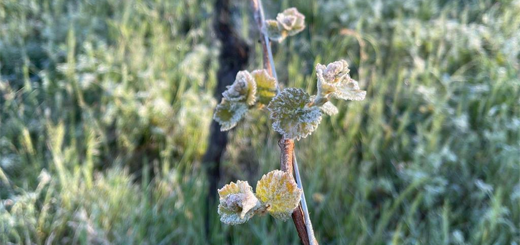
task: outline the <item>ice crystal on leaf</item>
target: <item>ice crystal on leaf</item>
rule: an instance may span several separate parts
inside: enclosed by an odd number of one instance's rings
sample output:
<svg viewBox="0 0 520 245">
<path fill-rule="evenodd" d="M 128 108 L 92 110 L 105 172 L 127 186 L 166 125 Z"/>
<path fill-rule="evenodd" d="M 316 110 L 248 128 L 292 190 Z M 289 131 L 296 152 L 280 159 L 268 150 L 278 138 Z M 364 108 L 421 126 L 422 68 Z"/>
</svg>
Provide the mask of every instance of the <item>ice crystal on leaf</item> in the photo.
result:
<svg viewBox="0 0 520 245">
<path fill-rule="evenodd" d="M 276 18 L 276 19 L 281 26 L 288 32 L 288 35 L 292 36 L 302 31 L 305 27 L 305 16 L 299 12 L 295 7 L 287 9 L 283 12 L 278 14 Z"/>
<path fill-rule="evenodd" d="M 255 104 L 256 98 L 256 84 L 252 75 L 247 71 L 239 71 L 233 84 L 229 86 L 227 86 L 227 90 L 222 94 L 225 99 L 232 102 L 243 102 L 250 106 Z"/>
<path fill-rule="evenodd" d="M 231 183 L 218 190 L 219 196 L 218 214 L 220 215 L 220 220 L 224 223 L 232 225 L 240 224 L 244 223 L 254 216 L 256 208 L 260 206 L 259 201 L 252 191 L 252 188 L 247 181 L 239 181 L 236 183 L 231 182 Z"/>
<path fill-rule="evenodd" d="M 347 76 L 350 70 L 348 68 L 348 64 L 345 60 L 336 61 L 331 63 L 326 66 L 321 64 L 316 64 L 316 71 L 318 79 L 318 94 L 322 95 L 322 96 L 330 93 L 335 91 L 338 86 L 340 86 L 340 82 Z"/>
<path fill-rule="evenodd" d="M 237 183 L 232 182 L 226 185 L 222 188 L 218 190 L 219 196 L 219 200 L 218 213 L 222 222 L 230 225 L 243 224 L 256 214 L 262 214 L 269 213 L 274 217 L 279 219 L 286 220 L 290 217 L 293 211 L 298 205 L 300 201 L 302 190 L 298 188 L 292 176 L 288 173 L 278 170 L 274 170 L 265 175 L 257 182 L 256 195 L 252 192 L 252 188 L 247 181 L 237 181 Z"/>
<path fill-rule="evenodd" d="M 271 119 L 274 119 L 273 128 L 284 136 L 284 138 L 291 139 L 296 139 L 305 138 L 315 130 L 321 121 L 321 112 L 318 106 L 307 106 L 311 103 L 310 96 L 304 90 L 296 88 L 287 88 L 281 92 L 269 103 L 268 108 L 271 113 Z"/>
<path fill-rule="evenodd" d="M 324 113 L 330 116 L 337 114 L 339 111 L 337 107 L 329 101 L 328 100 L 327 98 L 323 97 L 322 97 L 321 101 L 319 101 L 317 100 L 317 96 L 313 95 L 312 97 L 311 95 L 311 100 L 315 106 L 318 106 L 321 110 Z"/>
<path fill-rule="evenodd" d="M 276 79 L 269 75 L 267 71 L 265 69 L 261 70 L 256 70 L 252 72 L 252 75 L 256 83 L 258 100 L 261 104 L 267 105 L 276 94 Z"/>
<path fill-rule="evenodd" d="M 258 181 L 256 188 L 256 194 L 262 205 L 266 207 L 267 212 L 276 218 L 284 220 L 284 221 L 291 217 L 292 212 L 298 205 L 301 198 L 302 190 L 298 188 L 293 178 L 289 173 L 278 170 L 274 170 L 263 176 L 260 181 Z"/>
<path fill-rule="evenodd" d="M 247 113 L 248 107 L 245 103 L 241 102 L 234 102 L 223 99 L 221 103 L 216 107 L 213 119 L 218 122 L 221 127 L 221 131 L 225 131 L 229 130 L 237 125 L 238 121 Z"/>
<path fill-rule="evenodd" d="M 342 82 L 340 86 L 337 89 L 332 95 L 333 97 L 345 100 L 349 100 L 358 101 L 364 100 L 364 99 L 366 95 L 366 91 L 360 90 L 360 88 L 358 82 L 353 79 L 349 77 L 348 77 L 346 82 Z"/>
<path fill-rule="evenodd" d="M 296 8 L 289 8 L 283 12 L 278 14 L 275 20 L 267 20 L 266 23 L 268 35 L 271 40 L 279 42 L 283 41 L 287 36 L 292 36 L 297 34 L 302 31 L 305 27 L 305 16 L 299 12 Z"/>
<path fill-rule="evenodd" d="M 216 108 L 214 115 L 214 119 L 221 125 L 221 131 L 226 131 L 236 126 L 239 120 L 246 114 L 248 107 L 254 105 L 256 101 L 256 94 L 257 88 L 256 83 L 252 75 L 247 71 L 239 71 L 233 84 L 227 87 L 227 90 L 222 94 L 223 98 L 220 104 Z"/>
<path fill-rule="evenodd" d="M 348 63 L 344 60 L 340 60 L 329 64 L 325 66 L 321 64 L 317 64 L 316 68 L 316 72 L 318 81 L 318 99 L 325 98 L 329 98 L 329 96 L 346 100 L 364 100 L 367 91 L 360 90 L 358 82 L 351 78 L 349 75 Z"/>
<path fill-rule="evenodd" d="M 284 40 L 287 36 L 287 33 L 279 23 L 275 20 L 266 20 L 266 25 L 268 37 L 273 41 L 280 42 Z"/>
<path fill-rule="evenodd" d="M 324 113 L 330 116 L 337 114 L 339 112 L 337 107 L 334 105 L 329 101 L 322 105 L 320 108 Z"/>
</svg>

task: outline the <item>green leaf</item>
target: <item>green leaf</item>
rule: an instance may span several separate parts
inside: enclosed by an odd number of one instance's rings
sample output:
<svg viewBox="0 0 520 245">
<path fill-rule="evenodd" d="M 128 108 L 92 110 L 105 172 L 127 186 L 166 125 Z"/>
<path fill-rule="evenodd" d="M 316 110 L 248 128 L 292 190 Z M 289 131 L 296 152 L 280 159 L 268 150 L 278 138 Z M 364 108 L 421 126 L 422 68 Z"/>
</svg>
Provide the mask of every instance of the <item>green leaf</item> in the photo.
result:
<svg viewBox="0 0 520 245">
<path fill-rule="evenodd" d="M 268 105 L 271 100 L 276 94 L 276 79 L 269 75 L 267 71 L 268 70 L 262 69 L 264 70 L 256 70 L 252 72 L 252 75 L 256 83 L 257 87 L 257 94 L 258 100 L 261 104 Z"/>
<path fill-rule="evenodd" d="M 213 119 L 218 122 L 221 127 L 221 131 L 225 131 L 229 130 L 234 127 L 235 127 L 238 122 L 246 113 L 249 107 L 245 103 L 241 102 L 234 102 L 223 99 L 221 103 L 216 107 Z"/>
<path fill-rule="evenodd" d="M 256 209 L 261 206 L 259 201 L 252 191 L 252 188 L 247 181 L 239 181 L 236 183 L 231 182 L 231 183 L 218 190 L 219 196 L 218 215 L 219 213 L 221 222 L 232 225 L 240 224 L 244 223 L 254 216 Z"/>
<path fill-rule="evenodd" d="M 297 34 L 305 29 L 305 16 L 299 12 L 296 8 L 289 8 L 283 12 L 278 14 L 275 20 L 267 20 L 265 24 L 269 38 L 274 41 L 281 42 L 288 36 L 293 36 Z"/>
<path fill-rule="evenodd" d="M 334 105 L 329 101 L 325 103 L 320 107 L 321 111 L 330 116 L 337 114 L 339 112 L 337 107 Z"/>
<path fill-rule="evenodd" d="M 277 15 L 276 19 L 283 29 L 287 31 L 288 35 L 292 36 L 304 30 L 305 26 L 305 16 L 299 12 L 295 7 L 287 9 L 283 12 Z"/>
<path fill-rule="evenodd" d="M 281 25 L 275 20 L 266 20 L 266 25 L 268 37 L 273 41 L 280 42 L 284 40 L 287 36 L 287 31 L 285 31 Z"/>
<path fill-rule="evenodd" d="M 353 79 L 349 76 L 349 71 L 348 64 L 345 60 L 341 60 L 329 64 L 325 66 L 321 64 L 317 64 L 316 68 L 318 92 L 318 98 L 329 98 L 330 96 L 346 100 L 364 100 L 367 91 L 360 90 L 358 82 Z"/>
<path fill-rule="evenodd" d="M 274 130 L 278 132 L 288 139 L 299 139 L 304 138 L 311 134 L 317 127 L 321 121 L 321 110 L 316 106 L 308 106 L 311 102 L 309 94 L 301 89 L 295 88 L 287 88 L 281 92 L 269 103 L 268 108 L 271 113 L 271 118 L 274 120 L 273 125 Z"/>
<path fill-rule="evenodd" d="M 232 102 L 243 102 L 251 106 L 256 102 L 256 84 L 251 74 L 247 71 L 239 71 L 233 84 L 229 86 L 227 86 L 227 90 L 222 94 L 225 99 Z"/>
<path fill-rule="evenodd" d="M 358 82 L 348 77 L 345 82 L 341 82 L 341 84 L 332 95 L 333 97 L 345 100 L 350 100 L 359 101 L 364 100 L 364 99 L 366 95 L 366 91 L 360 90 L 360 88 Z"/>
<path fill-rule="evenodd" d="M 266 211 L 274 217 L 278 219 L 286 220 L 290 218 L 292 213 L 299 203 L 301 198 L 302 190 L 298 188 L 291 174 L 278 170 L 274 170 L 263 176 L 260 181 L 257 182 L 256 191 L 256 195 L 261 202 L 263 207 L 267 207 Z"/>
</svg>

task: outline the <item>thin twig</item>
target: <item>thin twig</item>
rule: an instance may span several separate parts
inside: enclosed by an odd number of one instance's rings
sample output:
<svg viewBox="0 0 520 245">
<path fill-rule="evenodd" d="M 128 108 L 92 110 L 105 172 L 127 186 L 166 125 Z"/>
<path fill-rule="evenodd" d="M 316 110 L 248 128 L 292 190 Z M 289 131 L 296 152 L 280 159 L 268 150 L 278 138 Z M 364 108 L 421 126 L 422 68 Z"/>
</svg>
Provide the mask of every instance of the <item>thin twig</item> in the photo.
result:
<svg viewBox="0 0 520 245">
<path fill-rule="evenodd" d="M 310 241 L 310 245 L 314 245 L 318 243 L 317 242 L 315 238 L 313 229 L 311 221 L 308 210 L 302 183 L 300 175 L 295 151 L 293 149 L 293 163 L 294 173 L 296 177 L 296 181 L 298 186 L 302 191 L 301 200 L 301 204 L 303 211 L 305 219 L 305 222 L 309 240 Z"/>
<path fill-rule="evenodd" d="M 277 91 L 278 93 L 279 89 L 279 85 L 273 57 L 269 38 L 267 33 L 267 29 L 265 25 L 265 18 L 262 4 L 261 0 L 252 0 L 254 15 L 259 30 L 261 35 L 262 36 L 260 40 L 262 44 L 263 52 L 263 59 L 264 69 L 266 69 L 270 75 L 274 77 L 276 81 Z"/>
<path fill-rule="evenodd" d="M 271 64 L 271 67 L 273 67 L 272 71 L 272 75 L 275 79 L 277 81 L 276 86 L 277 84 L 277 92 L 279 92 L 278 80 L 277 76 L 276 69 L 274 69 L 274 61 L 271 49 L 270 41 L 269 41 L 266 29 L 264 24 L 263 29 L 265 30 L 261 31 L 265 33 L 263 34 L 264 38 L 264 42 L 265 41 L 270 64 Z"/>
<path fill-rule="evenodd" d="M 262 45 L 263 57 L 263 65 L 269 74 L 275 78 L 277 93 L 279 93 L 280 89 L 275 67 L 270 43 L 265 24 L 265 19 L 261 0 L 251 0 L 253 8 L 255 20 L 256 20 L 261 37 L 260 40 Z M 292 217 L 299 237 L 304 245 L 315 244 L 317 245 L 317 241 L 315 240 L 306 205 L 304 196 L 301 197 L 303 201 L 293 212 Z M 293 160 L 295 160 L 294 153 L 294 140 L 288 139 L 281 139 L 279 143 L 281 150 L 281 170 L 293 174 Z M 299 185 L 302 190 L 301 183 L 298 170 L 296 170 Z M 305 213 L 302 209 L 302 204 L 305 205 Z"/>
<path fill-rule="evenodd" d="M 293 166 L 293 162 L 294 140 L 284 138 L 279 141 L 279 145 L 281 149 L 281 170 L 289 173 L 294 176 Z M 305 219 L 302 208 L 300 203 L 297 208 L 293 211 L 292 216 L 293 222 L 295 225 L 299 237 L 304 245 L 310 245 L 310 242 L 307 230 L 307 227 L 305 223 Z"/>
</svg>

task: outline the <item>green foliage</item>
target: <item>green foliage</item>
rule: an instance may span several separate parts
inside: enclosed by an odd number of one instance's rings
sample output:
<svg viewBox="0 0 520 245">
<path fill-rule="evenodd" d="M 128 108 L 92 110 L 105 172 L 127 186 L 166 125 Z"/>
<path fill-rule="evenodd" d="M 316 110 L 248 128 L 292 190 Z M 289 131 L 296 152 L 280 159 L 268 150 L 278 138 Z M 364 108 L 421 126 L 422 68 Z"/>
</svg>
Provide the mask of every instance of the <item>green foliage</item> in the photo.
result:
<svg viewBox="0 0 520 245">
<path fill-rule="evenodd" d="M 260 206 L 260 202 L 253 193 L 252 188 L 247 181 L 239 181 L 236 183 L 231 182 L 231 183 L 218 190 L 219 196 L 218 214 L 220 215 L 220 220 L 224 223 L 232 225 L 240 224 L 244 223 L 254 216 L 254 215 Z"/>
<path fill-rule="evenodd" d="M 221 127 L 221 131 L 227 131 L 235 127 L 240 120 L 245 116 L 250 108 L 256 105 L 260 107 L 269 103 L 269 102 L 276 94 L 276 80 L 268 74 L 266 70 L 256 70 L 251 73 L 247 71 L 239 71 L 233 84 L 227 87 L 227 90 L 222 93 L 223 97 L 221 102 L 217 107 L 214 114 L 213 119 L 219 123 Z"/>
<path fill-rule="evenodd" d="M 223 99 L 221 103 L 216 107 L 215 112 L 213 117 L 221 126 L 221 131 L 225 131 L 229 130 L 237 125 L 237 124 L 243 117 L 247 113 L 248 109 L 247 104 L 240 102 L 236 102 L 230 101 Z"/>
<path fill-rule="evenodd" d="M 274 217 L 285 221 L 289 219 L 295 209 L 299 205 L 302 194 L 302 190 L 298 188 L 293 176 L 290 173 L 279 170 L 274 170 L 264 175 L 258 182 L 256 188 L 256 194 L 268 213 Z"/>
<path fill-rule="evenodd" d="M 219 196 L 219 200 L 218 213 L 222 222 L 226 224 L 233 225 L 242 224 L 246 222 L 256 214 L 261 215 L 267 213 L 278 219 L 285 221 L 290 218 L 294 210 L 298 206 L 302 194 L 302 190 L 298 188 L 294 178 L 289 173 L 278 170 L 274 170 L 266 174 L 257 182 L 256 193 L 253 193 L 252 188 L 247 181 L 237 181 L 237 183 L 232 182 L 218 190 Z"/>
<path fill-rule="evenodd" d="M 349 77 L 348 63 L 344 60 L 340 60 L 332 63 L 326 66 L 319 64 L 316 66 L 318 95 L 311 96 L 301 89 L 291 88 L 285 89 L 278 94 L 269 104 L 268 108 L 271 113 L 271 119 L 273 119 L 273 129 L 281 134 L 288 139 L 295 139 L 299 140 L 306 137 L 316 130 L 322 118 L 322 112 L 331 116 L 336 114 L 340 111 L 328 100 L 332 97 L 347 100 L 354 100 L 359 101 L 365 99 L 366 91 L 360 90 L 358 82 Z"/>
<path fill-rule="evenodd" d="M 212 111 L 217 102 L 212 99 L 217 67 L 217 48 L 211 35 L 211 1 L 132 1 L 97 0 L 93 1 L 1 0 L 0 8 L 0 244 L 70 244 L 74 243 L 153 244 L 297 244 L 299 240 L 292 225 L 266 218 L 250 220 L 247 224 L 251 229 L 238 229 L 221 224 L 215 211 L 211 218 L 209 243 L 202 237 L 207 182 L 199 162 L 204 152 Z M 367 90 L 366 100 L 354 103 L 332 100 L 340 113 L 322 119 L 320 126 L 307 140 L 298 142 L 298 157 L 317 238 L 324 244 L 513 244 L 519 241 L 520 207 L 520 172 L 518 159 L 520 146 L 519 68 L 520 62 L 520 6 L 517 1 L 383 1 L 339 0 L 317 1 L 291 1 L 306 17 L 307 30 L 296 38 L 288 39 L 274 52 L 281 85 L 303 88 L 309 94 L 317 94 L 315 64 L 348 59 L 351 77 Z M 251 110 L 248 117 L 230 133 L 230 144 L 221 169 L 226 183 L 232 179 L 259 180 L 261 173 L 278 167 L 279 148 L 272 140 L 277 134 L 268 130 L 266 112 Z M 249 2 L 237 5 L 240 14 L 234 18 L 249 27 Z M 284 1 L 264 1 L 267 13 L 275 13 L 288 7 Z M 259 166 L 258 172 L 248 170 L 253 163 Z M 250 70 L 259 67 L 252 62 Z"/>
<path fill-rule="evenodd" d="M 245 71 L 239 71 L 237 75 L 236 79 L 232 85 L 228 86 L 226 91 L 222 94 L 225 99 L 232 102 L 236 102 L 243 103 L 249 106 L 254 105 L 256 101 L 256 95 L 257 87 L 256 82 L 253 77 L 249 72 Z"/>
<path fill-rule="evenodd" d="M 252 76 L 253 76 L 256 82 L 258 98 L 258 102 L 264 105 L 268 105 L 271 100 L 276 94 L 276 79 L 275 79 L 269 75 L 265 69 L 261 69 L 263 70 L 256 70 L 252 72 Z"/>
<path fill-rule="evenodd" d="M 339 111 L 337 107 L 329 101 L 327 102 L 326 102 L 321 106 L 320 107 L 321 111 L 326 114 L 330 116 L 332 116 L 338 114 Z"/>
<path fill-rule="evenodd" d="M 305 29 L 305 16 L 299 12 L 296 8 L 290 8 L 285 10 L 277 15 L 276 20 L 266 20 L 267 32 L 270 39 L 274 41 L 281 42 L 288 36 L 293 36 L 299 33 Z"/>
<path fill-rule="evenodd" d="M 366 91 L 360 90 L 358 82 L 352 79 L 349 75 L 348 63 L 344 60 L 340 60 L 329 64 L 326 66 L 319 64 L 316 65 L 317 83 L 318 94 L 314 101 L 320 106 L 325 100 L 323 98 L 327 99 L 331 97 L 347 100 L 352 100 L 359 101 L 365 99 Z"/>
<path fill-rule="evenodd" d="M 322 118 L 320 109 L 316 106 L 307 106 L 311 104 L 310 95 L 303 90 L 296 88 L 287 88 L 280 92 L 271 102 L 268 107 L 271 116 L 270 116 L 273 121 L 273 129 L 281 134 L 288 139 L 298 139 L 305 138 L 313 132 L 318 126 Z"/>
</svg>

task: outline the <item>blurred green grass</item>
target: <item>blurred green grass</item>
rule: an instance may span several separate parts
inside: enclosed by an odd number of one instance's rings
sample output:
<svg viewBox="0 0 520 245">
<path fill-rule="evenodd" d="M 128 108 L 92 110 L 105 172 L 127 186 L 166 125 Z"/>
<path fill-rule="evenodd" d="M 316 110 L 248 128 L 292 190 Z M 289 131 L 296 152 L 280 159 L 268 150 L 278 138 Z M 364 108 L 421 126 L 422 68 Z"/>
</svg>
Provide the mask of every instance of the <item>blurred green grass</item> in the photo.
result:
<svg viewBox="0 0 520 245">
<path fill-rule="evenodd" d="M 232 227 L 221 224 L 213 208 L 210 241 L 203 237 L 207 185 L 200 159 L 204 152 L 213 108 L 216 103 L 212 97 L 216 81 L 218 46 L 212 33 L 212 2 L 200 0 L 171 1 L 161 0 L 2 0 L 0 9 L 0 244 L 206 244 L 299 244 L 292 222 L 276 222 L 270 217 L 256 218 L 244 225 Z M 520 244 L 520 1 L 367 1 L 355 0 L 289 1 L 265 1 L 268 18 L 286 7 L 296 6 L 305 15 L 308 27 L 304 32 L 273 48 L 281 83 L 315 92 L 314 65 L 344 58 L 349 61 L 353 75 L 368 92 L 366 101 L 356 103 L 338 102 L 341 114 L 325 118 L 314 135 L 297 143 L 297 153 L 316 235 L 322 244 Z M 265 111 L 251 114 L 232 134 L 223 166 L 224 183 L 238 178 L 254 180 L 278 166 L 277 134 L 271 130 Z M 256 41 L 247 1 L 237 1 L 235 21 L 256 52 L 249 66 L 255 69 L 261 65 L 260 47 Z"/>
</svg>

